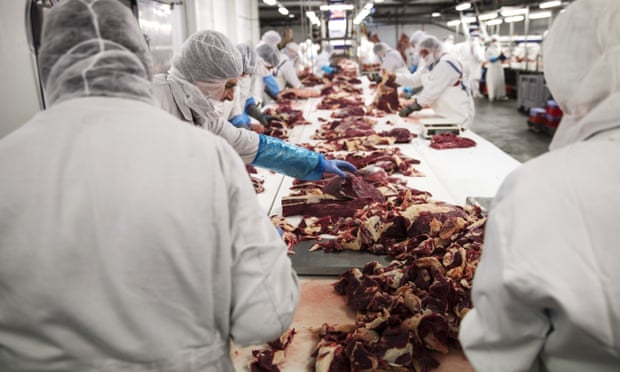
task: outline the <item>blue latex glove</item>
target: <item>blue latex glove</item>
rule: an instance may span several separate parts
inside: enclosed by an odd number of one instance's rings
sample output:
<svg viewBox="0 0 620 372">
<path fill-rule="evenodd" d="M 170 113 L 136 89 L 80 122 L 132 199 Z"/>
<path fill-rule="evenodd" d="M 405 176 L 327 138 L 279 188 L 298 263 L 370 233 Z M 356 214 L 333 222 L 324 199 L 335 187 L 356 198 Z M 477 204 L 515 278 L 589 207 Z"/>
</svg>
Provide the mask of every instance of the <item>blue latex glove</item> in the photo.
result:
<svg viewBox="0 0 620 372">
<path fill-rule="evenodd" d="M 247 114 L 243 113 L 235 116 L 228 120 L 236 127 L 249 129 L 251 121 L 249 116 Z"/>
<path fill-rule="evenodd" d="M 255 101 L 254 97 L 250 97 L 246 99 L 244 106 L 244 111 L 246 111 L 248 107 L 248 106 L 255 105 L 256 105 L 256 101 Z"/>
<path fill-rule="evenodd" d="M 284 233 L 281 227 L 276 227 L 277 230 L 280 237 L 283 238 L 283 235 Z"/>
<path fill-rule="evenodd" d="M 404 86 L 403 91 L 405 98 L 409 98 L 413 96 L 413 89 L 409 87 L 405 87 Z"/>
<path fill-rule="evenodd" d="M 269 94 L 273 96 L 273 97 L 277 96 L 280 92 L 280 88 L 277 81 L 273 75 L 269 75 L 262 78 L 265 85 L 265 88 L 268 90 Z"/>
<path fill-rule="evenodd" d="M 499 57 L 493 57 L 489 59 L 489 62 L 493 63 L 499 60 Z"/>
<path fill-rule="evenodd" d="M 334 73 L 335 69 L 330 66 L 326 65 L 321 67 L 321 70 L 327 74 L 331 74 Z"/>
<path fill-rule="evenodd" d="M 417 65 L 413 65 L 410 69 L 411 73 L 415 73 L 417 69 Z"/>
<path fill-rule="evenodd" d="M 252 164 L 258 166 L 269 169 L 296 178 L 303 180 L 317 180 L 322 178 L 322 170 L 318 169 L 322 155 L 298 146 L 296 146 L 276 138 L 260 134 L 259 137 L 259 146 L 257 154 Z"/>
<path fill-rule="evenodd" d="M 332 173 L 337 175 L 342 178 L 346 178 L 345 170 L 354 173 L 357 171 L 357 168 L 349 162 L 340 160 L 327 160 L 322 156 L 319 161 L 319 170 L 323 173 Z"/>
</svg>

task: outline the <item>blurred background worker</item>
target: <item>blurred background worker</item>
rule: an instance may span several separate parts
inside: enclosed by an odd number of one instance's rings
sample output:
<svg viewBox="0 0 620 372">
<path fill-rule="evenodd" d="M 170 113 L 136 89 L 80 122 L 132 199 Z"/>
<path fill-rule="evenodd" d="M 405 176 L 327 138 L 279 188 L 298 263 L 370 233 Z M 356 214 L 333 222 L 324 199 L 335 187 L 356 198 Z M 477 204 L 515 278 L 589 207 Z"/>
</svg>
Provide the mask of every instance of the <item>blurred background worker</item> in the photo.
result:
<svg viewBox="0 0 620 372">
<path fill-rule="evenodd" d="M 321 51 L 317 56 L 315 61 L 314 72 L 316 75 L 329 74 L 335 73 L 338 69 L 336 67 L 331 65 L 331 58 L 334 52 L 333 48 L 331 44 L 325 44 Z"/>
<path fill-rule="evenodd" d="M 505 77 L 502 63 L 504 58 L 502 54 L 501 46 L 499 42 L 499 38 L 497 35 L 493 35 L 490 40 L 490 42 L 485 52 L 485 57 L 487 62 L 486 81 L 489 101 L 500 100 L 506 100 L 506 95 Z"/>
<path fill-rule="evenodd" d="M 154 83 L 155 94 L 164 109 L 183 120 L 202 127 L 226 139 L 238 153 L 246 164 L 251 164 L 273 170 L 302 180 L 314 180 L 322 178 L 325 173 L 333 173 L 345 178 L 344 170 L 355 172 L 355 167 L 347 162 L 336 160 L 326 160 L 323 155 L 272 137 L 235 127 L 219 116 L 210 100 L 234 99 L 234 85 L 242 72 L 242 62 L 240 53 L 225 35 L 215 31 L 208 30 L 195 33 L 184 43 L 179 54 L 173 59 L 171 67 L 167 75 L 156 75 Z"/>
<path fill-rule="evenodd" d="M 290 42 L 281 50 L 279 63 L 275 68 L 275 72 L 278 83 L 281 89 L 288 87 L 295 88 L 301 88 L 302 84 L 297 75 L 297 62 L 299 58 L 299 45 L 294 42 Z"/>
<path fill-rule="evenodd" d="M 263 121 L 267 124 L 262 113 L 257 107 L 257 101 L 254 95 L 254 87 L 256 84 L 256 71 L 258 67 L 258 56 L 252 47 L 244 42 L 236 46 L 241 56 L 242 64 L 242 74 L 237 83 L 237 87 L 234 100 L 233 100 L 235 107 L 232 111 L 236 114 L 228 119 L 235 126 L 253 130 L 258 133 L 263 133 L 265 129 L 263 125 Z M 260 124 L 252 123 L 250 117 L 254 117 L 262 123 Z"/>
<path fill-rule="evenodd" d="M 210 133 L 184 124 L 156 106 L 151 91 L 151 59 L 144 37 L 129 9 L 116 0 L 65 0 L 46 13 L 39 62 L 49 107 L 0 141 L 0 173 L 3 179 L 0 200 L 0 360 L 1 371 L 231 371 L 230 339 L 241 345 L 256 344 L 276 338 L 290 325 L 299 297 L 297 279 L 277 231 L 258 203 L 242 163 L 227 143 Z"/>
<path fill-rule="evenodd" d="M 277 100 L 282 91 L 273 73 L 274 69 L 279 63 L 280 58 L 278 50 L 273 46 L 266 44 L 261 44 L 256 48 L 256 52 L 259 58 L 257 73 L 261 78 L 261 80 L 257 81 L 257 88 L 255 92 L 258 95 L 262 97 L 263 92 L 273 99 Z"/>
<path fill-rule="evenodd" d="M 441 41 L 434 36 L 428 35 L 418 44 L 418 50 L 425 64 L 424 68 L 411 75 L 398 74 L 396 82 L 401 85 L 414 88 L 423 87 L 422 91 L 414 96 L 413 102 L 400 111 L 399 115 L 405 117 L 416 111 L 430 106 L 438 115 L 451 119 L 465 128 L 470 128 L 475 112 L 473 101 L 468 89 L 462 80 L 463 76 L 461 63 L 453 56 L 443 52 Z"/>
<path fill-rule="evenodd" d="M 374 54 L 378 57 L 381 62 L 381 69 L 388 73 L 392 74 L 399 70 L 406 69 L 406 66 L 400 53 L 396 50 L 392 48 L 386 43 L 381 42 L 374 45 L 373 50 Z"/>
<path fill-rule="evenodd" d="M 480 88 L 479 90 L 482 73 L 482 65 L 485 60 L 485 54 L 484 47 L 480 38 L 480 33 L 478 29 L 475 29 L 470 32 L 469 37 L 466 41 L 456 44 L 453 50 L 453 54 L 463 63 L 463 79 L 470 90 L 473 97 L 477 98 L 481 97 Z"/>
<path fill-rule="evenodd" d="M 265 44 L 273 46 L 274 48 L 278 49 L 279 45 L 282 40 L 282 39 L 280 35 L 277 31 L 273 30 L 268 30 L 262 35 L 260 44 Z"/>
<path fill-rule="evenodd" d="M 410 60 L 406 60 L 409 71 L 413 73 L 418 69 L 422 69 L 424 66 L 424 61 L 420 58 L 419 53 L 417 47 L 420 41 L 427 35 L 424 31 L 419 30 L 411 34 L 410 40 L 410 44 L 413 49 L 413 55 Z"/>
<path fill-rule="evenodd" d="M 467 313 L 461 325 L 460 340 L 468 358 L 477 371 L 551 371 L 572 372 L 591 371 L 604 372 L 618 371 L 620 364 L 620 272 L 616 266 L 620 258 L 618 221 L 620 217 L 620 173 L 617 163 L 609 160 L 620 157 L 620 2 L 614 0 L 577 0 L 558 16 L 544 41 L 545 77 L 552 94 L 565 114 L 550 146 L 550 152 L 528 162 L 508 176 L 495 199 L 486 227 L 484 249 L 473 283 L 473 309 Z"/>
</svg>

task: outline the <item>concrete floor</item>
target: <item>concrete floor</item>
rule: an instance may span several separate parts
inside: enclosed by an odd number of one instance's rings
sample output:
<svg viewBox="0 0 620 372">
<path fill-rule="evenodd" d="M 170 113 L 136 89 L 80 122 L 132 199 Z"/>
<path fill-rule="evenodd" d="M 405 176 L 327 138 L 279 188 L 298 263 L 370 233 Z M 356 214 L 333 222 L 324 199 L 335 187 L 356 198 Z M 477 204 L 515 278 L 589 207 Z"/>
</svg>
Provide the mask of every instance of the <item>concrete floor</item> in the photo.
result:
<svg viewBox="0 0 620 372">
<path fill-rule="evenodd" d="M 487 98 L 482 98 L 475 101 L 476 109 L 476 113 L 472 130 L 494 144 L 507 153 L 519 161 L 524 162 L 541 154 L 547 152 L 551 136 L 543 133 L 535 133 L 529 130 L 527 124 L 527 115 L 518 111 L 516 100 L 512 99 L 504 101 L 490 103 Z"/>
</svg>

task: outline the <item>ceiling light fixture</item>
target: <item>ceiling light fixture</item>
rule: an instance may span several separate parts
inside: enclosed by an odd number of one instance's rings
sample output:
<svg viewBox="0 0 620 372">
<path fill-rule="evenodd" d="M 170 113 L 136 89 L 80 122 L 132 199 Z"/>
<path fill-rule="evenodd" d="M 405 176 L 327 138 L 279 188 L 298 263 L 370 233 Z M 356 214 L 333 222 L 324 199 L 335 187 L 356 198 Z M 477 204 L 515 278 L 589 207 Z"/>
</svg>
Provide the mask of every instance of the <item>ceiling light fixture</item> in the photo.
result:
<svg viewBox="0 0 620 372">
<path fill-rule="evenodd" d="M 478 20 L 484 21 L 494 19 L 498 17 L 498 13 L 494 11 L 495 12 L 491 12 L 483 14 L 478 17 L 480 19 Z"/>
<path fill-rule="evenodd" d="M 329 5 L 321 5 L 320 8 L 321 11 L 340 11 L 353 10 L 354 8 L 355 7 L 351 4 L 333 4 Z"/>
<path fill-rule="evenodd" d="M 487 22 L 485 23 L 490 26 L 502 24 L 503 23 L 502 19 L 494 19 L 492 20 L 491 20 Z"/>
<path fill-rule="evenodd" d="M 535 19 L 550 18 L 552 15 L 551 11 L 543 11 L 539 12 L 529 13 L 529 19 Z"/>
<path fill-rule="evenodd" d="M 462 3 L 456 6 L 455 8 L 457 11 L 461 11 L 466 10 L 471 8 L 471 3 L 467 2 L 463 3 Z"/>
<path fill-rule="evenodd" d="M 441 15 L 442 14 L 438 12 L 434 12 L 430 15 L 433 17 L 440 17 Z"/>
<path fill-rule="evenodd" d="M 266 5 L 273 6 L 277 4 L 277 0 L 263 0 L 263 1 Z"/>
<path fill-rule="evenodd" d="M 524 20 L 524 16 L 519 15 L 517 16 L 508 17 L 504 18 L 504 21 L 507 23 L 519 22 Z"/>
<path fill-rule="evenodd" d="M 529 9 L 525 8 L 504 8 L 504 9 L 500 11 L 501 15 L 505 17 L 517 16 L 520 15 L 527 14 Z"/>
<path fill-rule="evenodd" d="M 289 13 L 288 9 L 285 7 L 281 6 L 278 8 L 278 12 L 283 15 L 288 15 Z"/>
<path fill-rule="evenodd" d="M 562 1 L 556 0 L 554 1 L 550 1 L 544 2 L 539 5 L 540 8 L 543 9 L 560 6 L 562 5 Z"/>
<path fill-rule="evenodd" d="M 456 26 L 460 25 L 461 21 L 459 20 L 453 20 L 446 23 L 446 25 L 450 27 Z"/>
</svg>

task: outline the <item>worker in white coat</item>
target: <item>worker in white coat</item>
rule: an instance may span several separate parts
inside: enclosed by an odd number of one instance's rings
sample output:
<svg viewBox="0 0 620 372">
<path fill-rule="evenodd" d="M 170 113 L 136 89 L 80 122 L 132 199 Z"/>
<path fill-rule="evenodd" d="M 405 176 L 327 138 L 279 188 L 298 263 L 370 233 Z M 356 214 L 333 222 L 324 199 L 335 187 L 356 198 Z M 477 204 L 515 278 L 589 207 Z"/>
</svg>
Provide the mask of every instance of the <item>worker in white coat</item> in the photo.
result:
<svg viewBox="0 0 620 372">
<path fill-rule="evenodd" d="M 316 75 L 331 74 L 336 72 L 337 68 L 331 65 L 331 58 L 334 52 L 333 46 L 330 44 L 326 44 L 321 51 L 317 56 L 314 67 L 314 72 Z"/>
<path fill-rule="evenodd" d="M 485 79 L 487 88 L 489 101 L 500 100 L 506 99 L 506 91 L 504 71 L 502 65 L 502 51 L 499 42 L 499 38 L 497 35 L 493 35 L 485 52 L 485 56 L 487 63 L 486 79 Z"/>
<path fill-rule="evenodd" d="M 480 35 L 478 30 L 474 30 L 470 34 L 468 39 L 461 43 L 456 44 L 453 50 L 453 52 L 463 64 L 463 78 L 469 88 L 472 95 L 475 98 L 481 97 L 480 91 L 479 87 L 482 73 L 482 65 L 485 60 L 485 54 L 484 47 L 480 39 Z"/>
<path fill-rule="evenodd" d="M 418 69 L 422 69 L 424 66 L 424 61 L 420 57 L 418 49 L 418 45 L 421 40 L 427 36 L 425 32 L 421 30 L 416 30 L 418 31 L 413 32 L 410 38 L 410 44 L 413 49 L 414 54 L 410 56 L 411 60 L 407 60 L 408 69 L 414 74 Z"/>
<path fill-rule="evenodd" d="M 202 127 L 226 139 L 246 163 L 273 170 L 299 179 L 308 180 L 321 179 L 326 172 L 346 177 L 345 170 L 353 172 L 357 169 L 349 163 L 337 160 L 327 160 L 323 155 L 272 137 L 235 127 L 219 115 L 210 101 L 220 101 L 234 98 L 234 88 L 238 79 L 242 73 L 241 55 L 237 49 L 224 34 L 210 30 L 198 32 L 189 37 L 183 45 L 178 55 L 173 58 L 172 65 L 167 74 L 156 75 L 154 79 L 154 92 L 162 108 L 185 121 Z"/>
<path fill-rule="evenodd" d="M 258 344 L 277 337 L 290 325 L 298 302 L 299 288 L 282 240 L 259 205 L 240 158 L 226 142 L 206 131 L 185 124 L 156 106 L 150 89 L 150 55 L 142 33 L 130 10 L 116 0 L 65 0 L 48 11 L 44 22 L 39 60 L 48 108 L 0 141 L 0 334 L 0 368 L 3 372 L 26 371 L 98 372 L 103 371 L 234 371 L 230 355 L 230 338 L 239 345 Z"/>
<path fill-rule="evenodd" d="M 237 44 L 237 48 L 242 58 L 243 73 L 239 79 L 237 85 L 238 91 L 235 97 L 234 101 L 237 106 L 235 112 L 242 112 L 228 120 L 235 126 L 253 130 L 258 133 L 263 133 L 265 129 L 264 125 L 268 125 L 265 115 L 258 109 L 258 105 L 261 99 L 256 97 L 256 86 L 262 78 L 257 73 L 259 69 L 260 59 L 254 49 L 249 45 L 245 43 Z M 250 120 L 251 116 L 260 122 L 260 124 L 254 123 Z"/>
<path fill-rule="evenodd" d="M 273 30 L 268 30 L 262 35 L 260 44 L 267 44 L 272 46 L 277 49 L 282 39 L 280 35 L 277 31 Z"/>
<path fill-rule="evenodd" d="M 405 63 L 399 51 L 390 47 L 388 44 L 381 42 L 374 45 L 373 50 L 374 54 L 378 57 L 381 63 L 381 69 L 389 73 L 394 73 L 400 70 L 406 70 L 407 68 Z"/>
<path fill-rule="evenodd" d="M 550 145 L 551 151 L 526 163 L 509 175 L 495 198 L 486 226 L 484 249 L 473 283 L 473 308 L 462 321 L 459 338 L 467 357 L 477 371 L 507 371 L 616 372 L 620 367 L 620 272 L 617 267 L 620 258 L 618 221 L 620 217 L 620 172 L 614 159 L 620 158 L 620 33 L 619 25 L 620 2 L 613 0 L 577 0 L 555 19 L 543 46 L 545 59 L 545 77 L 551 92 L 565 114 Z"/>
<path fill-rule="evenodd" d="M 469 128 L 472 124 L 475 111 L 472 96 L 463 81 L 463 67 L 457 58 L 443 51 L 441 41 L 434 36 L 428 35 L 418 44 L 418 50 L 425 63 L 425 67 L 413 74 L 396 74 L 396 82 L 400 85 L 413 88 L 423 87 L 422 91 L 415 95 L 412 103 L 406 106 L 398 114 L 405 117 L 416 111 L 426 108 L 431 108 L 439 115 L 453 120 L 464 128 Z"/>
<path fill-rule="evenodd" d="M 297 75 L 296 65 L 299 58 L 299 45 L 294 42 L 289 42 L 281 51 L 279 63 L 275 68 L 275 72 L 277 80 L 281 89 L 289 87 L 297 89 L 302 88 L 302 84 Z"/>
</svg>

